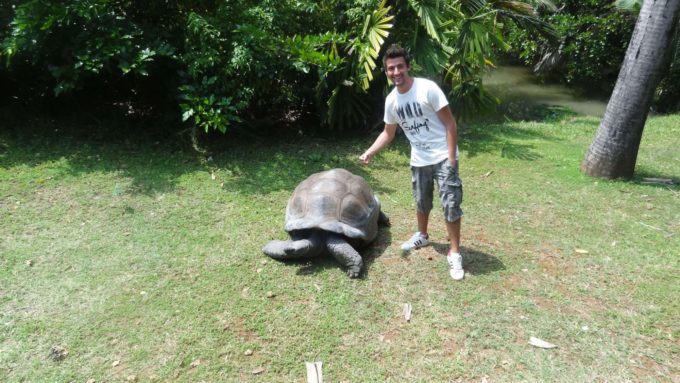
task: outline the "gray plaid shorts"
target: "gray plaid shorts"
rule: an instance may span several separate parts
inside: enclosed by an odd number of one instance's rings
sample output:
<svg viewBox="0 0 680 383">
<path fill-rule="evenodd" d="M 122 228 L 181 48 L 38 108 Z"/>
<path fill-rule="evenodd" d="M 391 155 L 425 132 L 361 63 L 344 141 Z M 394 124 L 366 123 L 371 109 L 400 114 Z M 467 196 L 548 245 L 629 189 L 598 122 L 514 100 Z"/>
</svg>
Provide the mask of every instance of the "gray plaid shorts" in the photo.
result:
<svg viewBox="0 0 680 383">
<path fill-rule="evenodd" d="M 420 167 L 411 166 L 413 195 L 415 199 L 418 212 L 428 213 L 432 210 L 433 204 L 433 200 L 434 182 L 436 181 L 438 186 L 441 203 L 445 219 L 450 222 L 456 221 L 464 214 L 460 207 L 463 197 L 463 191 L 462 182 L 459 177 L 458 170 L 458 161 L 456 161 L 456 166 L 452 166 L 448 159 L 437 164 Z"/>
</svg>

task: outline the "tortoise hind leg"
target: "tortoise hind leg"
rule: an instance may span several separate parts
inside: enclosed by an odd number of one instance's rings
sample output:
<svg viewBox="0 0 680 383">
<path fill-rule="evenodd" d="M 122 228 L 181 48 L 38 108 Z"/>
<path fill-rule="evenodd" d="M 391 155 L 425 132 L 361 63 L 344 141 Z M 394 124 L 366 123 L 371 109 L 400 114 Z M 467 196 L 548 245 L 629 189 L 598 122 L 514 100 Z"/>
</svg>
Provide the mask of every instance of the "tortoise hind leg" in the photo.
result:
<svg viewBox="0 0 680 383">
<path fill-rule="evenodd" d="M 339 235 L 332 234 L 328 236 L 326 246 L 328 250 L 339 263 L 347 268 L 347 273 L 349 277 L 354 278 L 358 277 L 361 271 L 363 264 L 362 258 L 358 252 L 345 240 L 345 238 Z"/>
<path fill-rule="evenodd" d="M 389 218 L 381 209 L 379 213 L 378 222 L 379 226 L 388 227 L 392 226 Z"/>
</svg>

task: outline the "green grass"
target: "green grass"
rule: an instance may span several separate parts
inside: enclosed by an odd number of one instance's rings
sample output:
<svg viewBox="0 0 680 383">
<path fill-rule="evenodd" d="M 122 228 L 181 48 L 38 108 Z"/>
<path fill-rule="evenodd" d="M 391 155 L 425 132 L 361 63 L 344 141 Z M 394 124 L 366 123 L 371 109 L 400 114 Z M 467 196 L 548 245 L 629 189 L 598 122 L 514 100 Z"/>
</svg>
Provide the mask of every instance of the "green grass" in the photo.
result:
<svg viewBox="0 0 680 383">
<path fill-rule="evenodd" d="M 398 247 L 415 229 L 406 143 L 402 136 L 367 167 L 358 166 L 356 158 L 374 137 L 337 141 L 234 144 L 206 160 L 193 153 L 159 145 L 109 144 L 50 138 L 23 140 L 0 135 L 0 382 L 166 381 L 189 382 L 305 382 L 305 362 L 322 360 L 326 382 L 416 382 L 487 381 L 573 382 L 676 381 L 680 375 L 680 237 L 680 115 L 652 118 L 648 123 L 638 159 L 636 178 L 628 182 L 592 179 L 579 173 L 579 165 L 599 123 L 596 119 L 558 113 L 539 121 L 472 125 L 461 130 L 461 174 L 465 186 L 462 246 L 468 273 L 464 282 L 454 283 L 447 273 L 445 229 L 438 208 L 433 211 L 430 230 L 434 245 L 403 257 Z M 330 257 L 284 264 L 267 258 L 260 251 L 267 241 L 287 237 L 282 228 L 285 203 L 296 184 L 313 172 L 341 166 L 365 177 L 380 197 L 392 224 L 365 253 L 366 269 L 361 279 L 349 279 Z M 538 349 L 526 344 L 532 335 L 558 345 L 554 350 Z M 61 362 L 49 358 L 52 346 L 62 346 L 69 352 Z M 644 184 L 643 177 L 673 178 L 675 185 Z M 406 323 L 401 310 L 407 301 L 413 308 L 412 320 Z"/>
</svg>

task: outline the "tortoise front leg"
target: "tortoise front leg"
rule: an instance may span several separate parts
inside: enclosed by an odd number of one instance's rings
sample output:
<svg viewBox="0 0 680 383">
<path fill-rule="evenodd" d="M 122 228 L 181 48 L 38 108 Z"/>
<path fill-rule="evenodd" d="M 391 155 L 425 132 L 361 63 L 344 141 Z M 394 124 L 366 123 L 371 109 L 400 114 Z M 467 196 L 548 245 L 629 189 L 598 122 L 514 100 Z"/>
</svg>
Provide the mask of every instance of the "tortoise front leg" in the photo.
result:
<svg viewBox="0 0 680 383">
<path fill-rule="evenodd" d="M 297 235 L 293 235 L 293 240 L 282 241 L 276 240 L 270 242 L 261 250 L 267 255 L 273 258 L 282 260 L 287 259 L 296 259 L 306 257 L 311 257 L 319 255 L 323 249 L 323 242 L 321 234 L 317 232 L 313 232 L 308 239 Z"/>
<path fill-rule="evenodd" d="M 295 258 L 288 255 L 285 250 L 290 247 L 290 246 L 293 241 L 289 240 L 284 241 L 278 240 L 273 240 L 266 245 L 262 249 L 263 253 L 272 258 L 281 260 L 284 259 Z"/>
<path fill-rule="evenodd" d="M 347 273 L 349 277 L 354 278 L 358 277 L 361 271 L 363 264 L 362 258 L 358 252 L 346 241 L 344 237 L 334 234 L 330 234 L 327 239 L 326 247 L 331 254 L 339 263 L 347 268 Z"/>
</svg>

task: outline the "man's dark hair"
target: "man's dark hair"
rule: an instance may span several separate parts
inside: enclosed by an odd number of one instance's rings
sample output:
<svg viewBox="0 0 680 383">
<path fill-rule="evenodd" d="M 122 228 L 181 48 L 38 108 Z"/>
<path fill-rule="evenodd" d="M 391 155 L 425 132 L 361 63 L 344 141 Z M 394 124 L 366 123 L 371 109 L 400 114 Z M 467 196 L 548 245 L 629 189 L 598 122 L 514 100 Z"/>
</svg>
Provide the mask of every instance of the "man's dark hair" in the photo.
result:
<svg viewBox="0 0 680 383">
<path fill-rule="evenodd" d="M 405 62 L 407 66 L 410 66 L 410 57 L 407 51 L 403 48 L 397 44 L 393 44 L 388 47 L 383 56 L 383 67 L 385 67 L 387 59 L 391 59 L 401 57 L 403 57 Z"/>
</svg>

